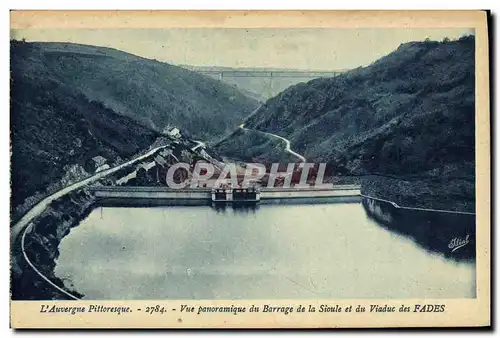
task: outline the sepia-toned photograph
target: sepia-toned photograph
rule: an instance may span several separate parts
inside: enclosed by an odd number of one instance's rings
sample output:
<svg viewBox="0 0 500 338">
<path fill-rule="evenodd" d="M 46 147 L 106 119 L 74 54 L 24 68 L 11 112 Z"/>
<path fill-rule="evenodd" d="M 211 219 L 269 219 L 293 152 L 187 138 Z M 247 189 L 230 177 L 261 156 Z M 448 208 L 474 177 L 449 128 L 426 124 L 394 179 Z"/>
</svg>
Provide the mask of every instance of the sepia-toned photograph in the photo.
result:
<svg viewBox="0 0 500 338">
<path fill-rule="evenodd" d="M 411 312 L 415 327 L 421 311 L 434 317 L 451 309 L 446 301 L 489 299 L 489 276 L 480 280 L 479 259 L 489 264 L 489 194 L 478 197 L 478 176 L 489 180 L 489 113 L 488 96 L 478 108 L 478 75 L 488 91 L 486 20 L 478 37 L 478 25 L 446 24 L 390 25 L 359 25 L 354 13 L 351 27 L 334 23 L 314 26 L 301 24 L 273 15 L 289 25 L 251 24 L 233 24 L 229 13 L 197 14 L 215 24 L 178 24 L 184 16 L 197 21 L 195 12 L 144 14 L 140 18 L 167 25 L 110 25 L 121 16 L 79 12 L 57 13 L 11 12 L 10 49 L 11 250 L 11 304 L 31 304 L 40 324 L 66 312 L 64 317 L 118 313 L 123 321 L 128 312 L 148 314 L 161 325 L 160 313 L 179 325 L 212 314 L 219 326 L 253 312 L 276 317 L 292 314 L 299 324 L 301 308 L 310 316 L 352 311 L 370 313 Z M 294 326 L 274 318 L 262 326 Z M 464 12 L 463 17 L 486 18 L 478 12 Z M 347 12 L 337 22 L 351 22 Z M 52 327 L 78 325 L 60 321 Z M 141 301 L 143 305 L 124 306 L 129 301 Z M 489 312 L 479 323 L 489 323 Z M 337 324 L 320 320 L 327 328 Z M 309 318 L 302 326 L 315 326 Z M 478 295 L 480 285 L 488 294 Z M 480 224 L 477 210 L 483 210 Z M 489 190 L 488 180 L 481 188 Z"/>
</svg>

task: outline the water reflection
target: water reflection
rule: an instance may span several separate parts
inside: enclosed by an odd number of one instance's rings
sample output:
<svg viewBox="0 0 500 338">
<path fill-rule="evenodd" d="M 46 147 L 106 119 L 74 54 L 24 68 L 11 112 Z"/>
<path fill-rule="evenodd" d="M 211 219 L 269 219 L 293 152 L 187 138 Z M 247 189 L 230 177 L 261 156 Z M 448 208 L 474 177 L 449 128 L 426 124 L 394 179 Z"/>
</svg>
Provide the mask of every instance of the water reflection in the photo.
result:
<svg viewBox="0 0 500 338">
<path fill-rule="evenodd" d="M 246 215 L 244 214 L 254 213 L 259 209 L 259 205 L 254 203 L 246 203 L 248 204 L 242 203 L 235 204 L 227 203 L 212 203 L 212 208 L 218 213 L 225 213 L 231 210 L 233 214 L 241 214 Z"/>
<path fill-rule="evenodd" d="M 410 238 L 421 247 L 430 252 L 438 253 L 443 255 L 447 258 L 459 261 L 471 261 L 475 260 L 476 245 L 475 244 L 475 215 L 446 213 L 440 212 L 429 212 L 417 210 L 399 209 L 388 203 L 370 199 L 364 198 L 362 202 L 365 212 L 370 219 L 374 220 L 380 225 L 389 230 L 406 236 Z"/>
</svg>

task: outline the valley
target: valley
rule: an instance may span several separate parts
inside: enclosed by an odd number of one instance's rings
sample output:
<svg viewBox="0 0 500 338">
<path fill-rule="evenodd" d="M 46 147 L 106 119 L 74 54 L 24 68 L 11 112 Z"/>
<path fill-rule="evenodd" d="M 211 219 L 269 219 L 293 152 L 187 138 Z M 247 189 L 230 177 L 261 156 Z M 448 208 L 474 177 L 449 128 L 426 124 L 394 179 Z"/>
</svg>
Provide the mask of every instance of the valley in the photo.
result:
<svg viewBox="0 0 500 338">
<path fill-rule="evenodd" d="M 262 206 L 259 225 L 261 233 L 267 233 L 265 215 L 279 221 L 283 216 L 281 210 L 287 210 L 289 222 L 299 229 L 310 247 L 317 239 L 309 237 L 308 218 L 317 220 L 316 236 L 324 236 L 336 215 L 345 215 L 343 219 L 333 225 L 356 238 L 377 226 L 378 246 L 387 248 L 386 257 L 391 258 L 390 248 L 403 248 L 407 255 L 433 264 L 436 252 L 445 257 L 469 262 L 474 255 L 472 245 L 454 256 L 445 251 L 449 235 L 458 230 L 447 223 L 451 219 L 465 235 L 474 232 L 475 189 L 474 148 L 474 36 L 467 36 L 454 41 L 427 41 L 402 44 L 397 50 L 368 66 L 292 85 L 277 93 L 265 100 L 203 74 L 107 48 L 63 43 L 41 43 L 11 42 L 11 109 L 12 181 L 11 242 L 13 246 L 13 297 L 17 299 L 79 299 L 86 293 L 96 297 L 123 296 L 110 287 L 101 295 L 101 286 L 85 281 L 84 270 L 77 288 L 65 279 L 65 274 L 75 274 L 72 253 L 80 229 L 91 229 L 96 249 L 76 254 L 91 260 L 105 234 L 96 208 L 99 204 L 93 189 L 97 187 L 137 186 L 164 189 L 164 177 L 169 168 L 178 163 L 186 163 L 190 169 L 175 178 L 185 182 L 191 179 L 197 162 L 215 163 L 219 172 L 224 164 L 235 163 L 239 171 L 244 171 L 246 162 L 263 163 L 268 171 L 272 163 L 327 163 L 325 183 L 336 185 L 351 184 L 360 185 L 364 204 L 332 203 L 326 208 L 313 204 L 288 208 L 277 204 Z M 221 234 L 217 239 L 222 247 L 234 247 L 233 241 L 225 243 L 223 234 L 233 232 L 236 238 L 262 243 L 258 233 L 249 232 L 246 228 L 231 228 L 234 218 L 251 226 L 252 219 L 243 216 L 256 210 L 251 208 L 235 211 L 231 217 L 220 210 L 192 205 L 201 216 L 193 223 L 183 207 L 168 209 L 179 224 L 210 237 L 212 230 Z M 216 289 L 219 273 L 228 267 L 220 265 L 216 274 L 197 265 L 196 276 L 211 275 L 214 289 L 199 288 L 202 297 L 240 296 L 237 289 Z M 139 221 L 151 216 L 157 233 L 163 233 L 164 209 L 148 206 L 129 212 Z M 226 252 L 212 252 L 209 245 L 186 242 L 196 254 L 192 258 L 204 257 L 217 263 L 226 259 Z M 242 252 L 240 257 L 258 276 L 263 270 L 270 285 L 281 285 L 268 267 L 259 267 Z M 305 298 L 319 294 L 292 281 L 282 290 Z M 114 215 L 107 222 L 120 218 L 132 235 L 138 221 L 127 223 L 122 211 L 100 205 L 101 219 L 104 208 Z M 270 241 L 267 249 L 284 276 L 289 272 L 280 252 Z M 340 245 L 343 239 L 328 238 L 316 256 Z M 441 296 L 442 280 L 427 279 L 427 285 L 434 295 Z M 472 269 L 443 264 L 449 271 L 459 271 L 467 281 Z M 283 231 L 285 238 L 293 247 L 301 243 L 292 231 Z M 383 226 L 404 235 L 396 241 L 387 237 Z M 465 216 L 421 216 L 429 210 Z M 320 295 L 338 297 L 337 292 L 323 285 Z M 286 222 L 271 222 L 271 231 L 282 231 Z M 242 282 L 243 274 L 235 267 L 233 283 Z M 209 218 L 211 226 L 222 224 L 221 228 L 198 229 Z M 363 295 L 380 294 L 383 289 L 365 289 Z M 361 262 L 374 253 L 368 250 L 356 257 Z M 151 235 L 142 243 L 146 248 L 159 236 Z M 155 297 L 154 293 L 129 293 L 136 297 Z M 429 224 L 444 221 L 440 229 L 429 230 Z M 470 296 L 468 281 L 458 293 Z M 356 228 L 350 229 L 349 216 L 356 219 Z M 297 183 L 298 171 L 290 175 L 293 185 Z M 422 235 L 422 228 L 432 232 L 431 239 Z M 120 235 L 125 242 L 134 240 L 124 232 Z M 161 290 L 166 297 L 176 297 L 166 288 Z M 307 263 L 296 254 L 297 266 Z M 262 290 L 255 288 L 250 295 L 258 297 Z M 173 257 L 174 244 L 165 251 Z M 186 295 L 192 290 L 180 288 L 179 293 Z M 413 285 L 416 295 L 422 292 L 418 285 Z M 250 247 L 251 258 L 259 255 Z M 149 275 L 151 285 L 159 282 Z M 423 255 L 420 246 L 432 254 Z M 329 218 L 318 217 L 327 211 Z M 103 259 L 108 263 L 116 257 Z M 120 280 L 121 272 L 113 276 Z"/>
</svg>

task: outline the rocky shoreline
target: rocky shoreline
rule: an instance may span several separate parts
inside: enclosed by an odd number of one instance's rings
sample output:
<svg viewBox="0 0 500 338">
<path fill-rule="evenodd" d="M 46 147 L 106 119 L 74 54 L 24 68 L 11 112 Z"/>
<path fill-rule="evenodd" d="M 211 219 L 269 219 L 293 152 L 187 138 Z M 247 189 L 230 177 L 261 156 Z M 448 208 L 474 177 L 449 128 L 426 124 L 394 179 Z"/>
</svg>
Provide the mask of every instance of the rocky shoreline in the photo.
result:
<svg viewBox="0 0 500 338">
<path fill-rule="evenodd" d="M 465 180 L 442 177 L 422 179 L 402 178 L 395 178 L 380 176 L 369 176 L 361 178 L 361 190 L 363 194 L 392 201 L 401 206 L 420 208 L 436 209 L 475 213 L 475 183 Z"/>
<path fill-rule="evenodd" d="M 24 243 L 26 253 L 31 262 L 48 278 L 56 285 L 79 298 L 83 296 L 76 291 L 68 289 L 61 280 L 54 275 L 54 270 L 59 253 L 58 247 L 61 240 L 70 233 L 71 228 L 77 226 L 82 220 L 86 218 L 95 207 L 96 198 L 85 188 L 69 194 L 53 202 L 40 216 L 35 219 L 31 228 L 27 230 Z M 11 272 L 12 285 L 11 294 L 13 300 L 19 300 L 68 299 L 68 296 L 59 291 L 44 280 L 29 266 L 23 256 L 21 245 L 22 236 L 20 236 L 11 257 L 17 261 L 19 266 Z"/>
</svg>

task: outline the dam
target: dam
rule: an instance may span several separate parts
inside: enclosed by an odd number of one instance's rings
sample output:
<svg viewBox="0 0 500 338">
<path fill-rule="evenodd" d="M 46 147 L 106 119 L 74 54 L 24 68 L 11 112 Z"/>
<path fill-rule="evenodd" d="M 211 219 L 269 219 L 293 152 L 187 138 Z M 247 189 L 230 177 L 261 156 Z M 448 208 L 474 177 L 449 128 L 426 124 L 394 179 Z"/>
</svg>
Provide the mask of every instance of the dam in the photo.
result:
<svg viewBox="0 0 500 338">
<path fill-rule="evenodd" d="M 109 186 L 95 187 L 91 189 L 100 202 L 122 202 L 126 204 L 169 205 L 202 205 L 212 202 L 212 188 L 194 188 L 174 189 L 165 187 Z M 320 189 L 314 187 L 304 188 L 295 187 L 289 188 L 281 188 L 277 187 L 269 188 L 260 188 L 260 196 L 259 203 L 265 204 L 268 203 L 279 204 L 294 203 L 292 204 L 308 203 L 312 202 L 317 203 L 326 202 L 361 202 L 360 190 L 360 186 L 356 185 L 337 185 Z"/>
</svg>

